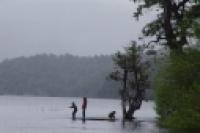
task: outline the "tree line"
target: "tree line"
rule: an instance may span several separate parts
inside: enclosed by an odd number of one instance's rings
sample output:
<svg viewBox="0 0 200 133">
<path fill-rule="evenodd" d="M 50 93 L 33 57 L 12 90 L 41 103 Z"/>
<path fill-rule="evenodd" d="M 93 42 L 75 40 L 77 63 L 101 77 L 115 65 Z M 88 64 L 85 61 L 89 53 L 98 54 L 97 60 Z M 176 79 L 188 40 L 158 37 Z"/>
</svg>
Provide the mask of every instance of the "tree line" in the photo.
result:
<svg viewBox="0 0 200 133">
<path fill-rule="evenodd" d="M 108 74 L 112 69 L 113 65 L 111 56 L 106 56 L 83 57 L 75 56 L 68 54 L 58 56 L 51 54 L 43 54 L 29 57 L 21 57 L 13 59 L 7 59 L 0 63 L 0 95 L 22 95 L 45 96 L 71 96 L 73 97 L 78 96 L 82 97 L 83 96 L 95 97 L 118 98 L 118 88 L 117 83 L 106 78 Z"/>
</svg>

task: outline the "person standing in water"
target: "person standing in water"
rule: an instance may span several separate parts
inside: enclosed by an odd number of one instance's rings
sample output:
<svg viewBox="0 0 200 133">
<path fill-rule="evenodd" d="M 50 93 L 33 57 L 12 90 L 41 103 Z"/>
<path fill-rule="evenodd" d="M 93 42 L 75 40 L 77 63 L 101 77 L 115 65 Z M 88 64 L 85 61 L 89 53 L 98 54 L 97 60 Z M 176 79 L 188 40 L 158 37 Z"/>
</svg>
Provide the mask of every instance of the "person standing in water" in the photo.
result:
<svg viewBox="0 0 200 133">
<path fill-rule="evenodd" d="M 82 121 L 85 122 L 85 113 L 87 106 L 87 98 L 85 97 L 83 97 L 82 110 Z"/>
<path fill-rule="evenodd" d="M 71 108 L 73 108 L 72 117 L 73 120 L 77 119 L 76 118 L 76 114 L 78 110 L 76 105 L 73 101 L 72 104 L 70 107 Z"/>
</svg>

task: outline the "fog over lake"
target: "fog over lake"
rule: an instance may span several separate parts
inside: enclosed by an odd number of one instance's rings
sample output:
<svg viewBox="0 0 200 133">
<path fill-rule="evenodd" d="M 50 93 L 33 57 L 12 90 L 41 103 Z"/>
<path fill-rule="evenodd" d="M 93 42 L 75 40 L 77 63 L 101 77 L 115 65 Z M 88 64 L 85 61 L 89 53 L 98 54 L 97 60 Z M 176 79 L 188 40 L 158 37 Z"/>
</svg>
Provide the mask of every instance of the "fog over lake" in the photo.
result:
<svg viewBox="0 0 200 133">
<path fill-rule="evenodd" d="M 72 53 L 70 54 L 85 56 L 99 54 L 110 54 L 120 49 L 132 40 L 137 39 L 144 22 L 148 21 L 153 16 L 150 12 L 138 22 L 132 17 L 136 6 L 128 0 L 1 0 L 0 3 L 0 61 L 6 58 L 11 58 L 19 56 L 28 56 L 43 53 L 52 53 L 57 54 Z"/>
</svg>

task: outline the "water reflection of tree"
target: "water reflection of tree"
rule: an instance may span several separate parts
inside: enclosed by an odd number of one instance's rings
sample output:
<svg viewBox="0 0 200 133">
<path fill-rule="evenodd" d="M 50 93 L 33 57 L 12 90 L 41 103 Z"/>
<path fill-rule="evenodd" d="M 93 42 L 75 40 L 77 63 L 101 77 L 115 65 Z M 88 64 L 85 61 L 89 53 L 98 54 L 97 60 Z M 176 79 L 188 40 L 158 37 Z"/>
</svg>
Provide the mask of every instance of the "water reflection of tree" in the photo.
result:
<svg viewBox="0 0 200 133">
<path fill-rule="evenodd" d="M 171 129 L 170 131 L 169 129 L 167 133 L 199 133 L 200 131 L 200 129 L 186 129 L 188 130 L 184 129 Z"/>
</svg>

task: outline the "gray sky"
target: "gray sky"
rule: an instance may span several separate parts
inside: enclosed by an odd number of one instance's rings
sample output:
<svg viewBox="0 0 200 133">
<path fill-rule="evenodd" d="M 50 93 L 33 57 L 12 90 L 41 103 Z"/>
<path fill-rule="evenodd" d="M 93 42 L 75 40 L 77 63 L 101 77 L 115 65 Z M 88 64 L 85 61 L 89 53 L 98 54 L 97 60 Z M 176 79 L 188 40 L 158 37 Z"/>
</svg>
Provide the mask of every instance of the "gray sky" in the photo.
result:
<svg viewBox="0 0 200 133">
<path fill-rule="evenodd" d="M 120 49 L 132 40 L 136 39 L 145 21 L 150 19 L 151 15 L 144 17 L 140 22 L 136 22 L 132 16 L 135 9 L 135 6 L 128 0 L 0 0 L 0 60 L 21 56 L 28 56 L 43 53 L 49 53 L 60 54 L 69 53 L 82 56 L 105 54 L 111 54 Z"/>
</svg>

